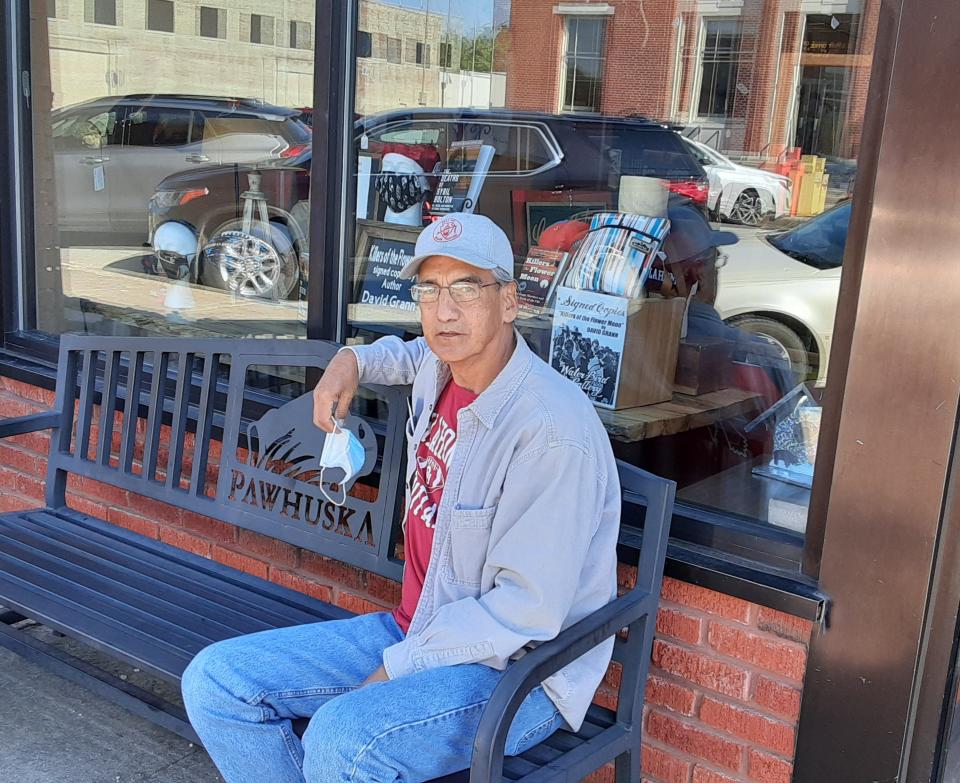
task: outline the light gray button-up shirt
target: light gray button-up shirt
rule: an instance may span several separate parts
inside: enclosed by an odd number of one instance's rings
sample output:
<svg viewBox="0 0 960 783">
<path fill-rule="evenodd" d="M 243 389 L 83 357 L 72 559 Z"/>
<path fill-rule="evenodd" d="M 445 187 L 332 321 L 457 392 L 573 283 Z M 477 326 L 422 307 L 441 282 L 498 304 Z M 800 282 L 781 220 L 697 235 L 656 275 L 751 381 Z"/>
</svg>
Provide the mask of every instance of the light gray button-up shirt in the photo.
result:
<svg viewBox="0 0 960 783">
<path fill-rule="evenodd" d="M 432 551 L 420 599 L 405 640 L 386 649 L 383 663 L 390 678 L 441 665 L 480 663 L 502 670 L 528 646 L 548 639 L 616 598 L 616 549 L 621 507 L 617 468 L 607 436 L 590 401 L 580 389 L 537 358 L 518 333 L 514 354 L 490 386 L 458 414 L 458 434 L 436 518 Z M 407 494 L 415 464 L 416 449 L 429 430 L 430 415 L 451 374 L 421 338 L 408 342 L 385 336 L 371 345 L 350 347 L 357 357 L 361 382 L 387 385 L 412 384 L 412 410 L 408 425 Z M 546 680 L 543 687 L 571 728 L 578 729 L 612 655 L 612 637 Z"/>
</svg>

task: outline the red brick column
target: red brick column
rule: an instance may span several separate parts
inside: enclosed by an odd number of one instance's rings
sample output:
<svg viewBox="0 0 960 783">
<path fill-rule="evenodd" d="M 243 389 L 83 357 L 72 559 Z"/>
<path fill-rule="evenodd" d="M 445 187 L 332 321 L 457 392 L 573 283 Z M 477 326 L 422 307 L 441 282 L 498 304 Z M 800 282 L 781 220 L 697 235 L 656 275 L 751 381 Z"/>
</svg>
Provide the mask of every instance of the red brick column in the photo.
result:
<svg viewBox="0 0 960 783">
<path fill-rule="evenodd" d="M 560 99 L 560 82 L 563 33 L 563 17 L 553 13 L 554 0 L 524 0 L 523 3 L 512 3 L 509 24 L 509 36 L 510 46 L 507 58 L 507 84 L 506 107 L 514 109 L 556 113 Z"/>
<path fill-rule="evenodd" d="M 745 98 L 745 128 L 742 148 L 745 153 L 757 153 L 767 146 L 779 55 L 782 11 L 780 3 L 774 0 L 752 0 L 743 12 L 745 30 L 750 29 L 754 47 L 748 66 L 742 69 L 742 79 L 749 89 L 749 94 Z"/>
<path fill-rule="evenodd" d="M 676 36 L 677 0 L 646 0 L 642 4 L 627 0 L 614 1 L 615 13 L 608 20 L 601 111 L 607 115 L 641 114 L 654 119 L 668 119 L 673 81 L 673 70 Z"/>
<path fill-rule="evenodd" d="M 863 127 L 863 123 L 880 11 L 880 0 L 865 0 L 862 13 L 856 52 L 859 62 L 851 69 L 850 90 L 842 140 L 842 147 L 839 153 L 842 157 L 858 158 Z"/>
<path fill-rule="evenodd" d="M 789 783 L 797 724 L 811 628 L 811 623 L 732 597 L 669 578 L 664 580 L 644 712 L 643 770 L 647 783 Z M 400 601 L 400 584 L 363 570 L 269 538 L 86 479 L 71 480 L 67 499 L 70 506 L 115 524 L 357 612 L 390 609 Z M 37 507 L 42 501 L 49 438 L 43 432 L 0 440 L 0 511 Z M 0 377 L 0 417 L 23 415 L 48 408 L 54 400 L 51 392 Z M 613 708 L 621 671 L 613 663 L 596 695 L 596 702 Z M 635 567 L 620 566 L 618 577 L 621 592 L 630 588 L 635 580 Z M 612 768 L 595 774 L 592 779 L 613 782 Z M 211 465 L 210 478 L 216 477 L 216 464 Z"/>
</svg>

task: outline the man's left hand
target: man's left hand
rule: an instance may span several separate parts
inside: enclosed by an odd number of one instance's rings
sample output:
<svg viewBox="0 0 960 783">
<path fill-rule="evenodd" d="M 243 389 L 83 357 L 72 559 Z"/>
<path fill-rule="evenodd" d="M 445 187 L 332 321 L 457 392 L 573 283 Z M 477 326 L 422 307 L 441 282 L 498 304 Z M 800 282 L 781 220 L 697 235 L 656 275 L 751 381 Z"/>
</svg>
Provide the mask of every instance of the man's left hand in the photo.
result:
<svg viewBox="0 0 960 783">
<path fill-rule="evenodd" d="M 362 683 L 361 687 L 374 682 L 387 681 L 389 678 L 383 665 L 381 665 Z"/>
</svg>

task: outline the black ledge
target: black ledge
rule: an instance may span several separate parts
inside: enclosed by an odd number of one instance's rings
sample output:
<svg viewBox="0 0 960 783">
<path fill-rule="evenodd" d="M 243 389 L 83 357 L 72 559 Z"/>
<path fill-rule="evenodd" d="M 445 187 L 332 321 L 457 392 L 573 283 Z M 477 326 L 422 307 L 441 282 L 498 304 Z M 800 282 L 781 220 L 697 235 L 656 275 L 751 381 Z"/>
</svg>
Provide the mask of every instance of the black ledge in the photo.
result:
<svg viewBox="0 0 960 783">
<path fill-rule="evenodd" d="M 665 575 L 677 579 L 818 623 L 823 619 L 827 602 L 826 597 L 818 591 L 816 584 L 792 569 L 761 562 L 710 547 L 675 539 L 668 546 Z M 0 350 L 0 375 L 43 388 L 54 390 L 56 383 L 56 364 L 9 348 Z M 678 517 L 684 512 L 678 508 Z"/>
</svg>

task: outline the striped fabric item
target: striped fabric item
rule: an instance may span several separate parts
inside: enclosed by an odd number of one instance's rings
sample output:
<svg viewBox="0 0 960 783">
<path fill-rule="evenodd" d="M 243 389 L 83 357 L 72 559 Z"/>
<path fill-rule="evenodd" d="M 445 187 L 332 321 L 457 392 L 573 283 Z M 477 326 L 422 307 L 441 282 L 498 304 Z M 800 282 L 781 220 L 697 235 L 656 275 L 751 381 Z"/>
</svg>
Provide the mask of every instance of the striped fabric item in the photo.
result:
<svg viewBox="0 0 960 783">
<path fill-rule="evenodd" d="M 601 212 L 592 216 L 588 232 L 575 251 L 564 283 L 567 287 L 600 292 L 633 298 L 641 297 L 644 285 L 670 227 L 669 219 L 614 212 Z"/>
</svg>

